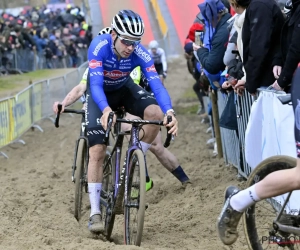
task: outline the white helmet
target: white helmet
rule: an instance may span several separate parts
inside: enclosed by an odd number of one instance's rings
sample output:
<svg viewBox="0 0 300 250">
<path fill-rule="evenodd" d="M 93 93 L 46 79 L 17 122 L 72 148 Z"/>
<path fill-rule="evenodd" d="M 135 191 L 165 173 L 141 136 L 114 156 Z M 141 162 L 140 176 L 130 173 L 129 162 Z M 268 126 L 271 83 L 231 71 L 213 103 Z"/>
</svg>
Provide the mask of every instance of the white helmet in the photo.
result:
<svg viewBox="0 0 300 250">
<path fill-rule="evenodd" d="M 159 45 L 157 41 L 156 40 L 152 40 L 149 44 L 149 49 L 158 49 Z"/>
<path fill-rule="evenodd" d="M 111 25 L 113 30 L 115 30 L 117 34 L 134 38 L 140 38 L 143 36 L 144 32 L 144 23 L 141 17 L 136 13 L 130 10 L 120 10 L 116 16 L 114 17 Z"/>
<path fill-rule="evenodd" d="M 110 34 L 112 30 L 110 27 L 105 27 L 107 28 L 103 28 L 98 34 L 99 35 L 106 34 Z"/>
</svg>

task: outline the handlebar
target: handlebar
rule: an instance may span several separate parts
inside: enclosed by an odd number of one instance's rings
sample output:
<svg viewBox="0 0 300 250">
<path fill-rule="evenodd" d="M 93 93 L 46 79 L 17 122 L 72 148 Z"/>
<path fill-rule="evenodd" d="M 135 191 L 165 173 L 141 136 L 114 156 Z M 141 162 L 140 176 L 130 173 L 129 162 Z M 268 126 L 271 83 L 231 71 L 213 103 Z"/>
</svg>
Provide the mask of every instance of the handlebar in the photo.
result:
<svg viewBox="0 0 300 250">
<path fill-rule="evenodd" d="M 60 104 L 58 104 L 58 112 L 55 119 L 55 127 L 58 128 L 59 126 L 59 120 L 62 108 L 62 105 Z M 81 114 L 81 115 L 85 114 L 85 111 L 83 110 L 68 109 L 64 109 L 64 113 L 70 113 Z"/>
<path fill-rule="evenodd" d="M 118 123 L 128 123 L 132 124 L 136 123 L 141 124 L 151 124 L 163 126 L 163 121 L 155 121 L 141 120 L 137 120 L 121 119 L 117 118 L 116 121 Z M 114 113 L 115 112 L 110 112 L 109 116 L 108 117 L 108 123 L 106 132 L 105 137 L 103 140 L 104 143 L 107 143 L 108 139 L 111 129 L 113 121 Z M 173 136 L 172 135 L 172 134 L 167 133 L 167 137 L 165 143 L 164 142 L 164 147 L 167 148 L 170 144 L 170 142 Z M 169 124 L 172 120 L 172 116 L 167 116 L 167 124 Z M 169 132 L 170 128 L 167 127 L 167 132 Z"/>
</svg>

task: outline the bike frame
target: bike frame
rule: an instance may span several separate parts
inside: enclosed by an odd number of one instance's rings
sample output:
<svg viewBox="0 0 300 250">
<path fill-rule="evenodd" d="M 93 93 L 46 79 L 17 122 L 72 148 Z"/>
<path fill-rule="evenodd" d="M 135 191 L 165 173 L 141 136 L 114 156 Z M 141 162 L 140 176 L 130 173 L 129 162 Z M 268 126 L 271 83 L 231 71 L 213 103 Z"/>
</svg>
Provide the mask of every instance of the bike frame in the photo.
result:
<svg viewBox="0 0 300 250">
<path fill-rule="evenodd" d="M 105 165 L 104 168 L 105 169 L 111 160 L 114 155 L 115 157 L 115 163 L 112 167 L 113 185 L 113 198 L 114 202 L 113 207 L 115 213 L 120 213 L 124 194 L 127 195 L 127 183 L 128 173 L 130 173 L 129 165 L 131 156 L 134 150 L 141 149 L 139 137 L 139 132 L 142 125 L 150 124 L 159 125 L 163 125 L 162 121 L 133 120 L 127 119 L 123 119 L 117 118 L 117 138 L 113 148 L 112 152 Z M 124 137 L 126 135 L 130 135 L 130 139 L 128 147 L 126 153 L 123 166 L 120 175 L 120 165 L 122 149 Z M 128 123 L 132 125 L 130 132 L 129 131 L 121 132 L 121 123 Z M 164 145 L 165 147 L 169 146 L 171 138 L 172 138 L 171 134 L 168 134 L 166 141 Z M 106 132 L 106 138 L 110 133 L 110 125 Z M 101 202 L 107 207 L 108 204 L 101 198 Z M 171 117 L 168 117 L 168 122 L 171 122 Z M 125 187 L 125 190 L 121 192 L 120 189 Z M 109 122 L 111 125 L 112 121 L 112 117 L 111 117 Z M 124 112 L 121 112 L 121 116 L 123 116 Z M 108 193 L 104 196 L 108 197 Z M 145 159 L 145 165 L 146 163 L 146 157 Z"/>
<path fill-rule="evenodd" d="M 126 173 L 129 173 L 129 160 L 134 150 L 141 149 L 139 142 L 139 138 L 140 124 L 134 123 L 132 125 L 131 131 L 121 132 L 121 124 L 119 121 L 117 128 L 117 136 L 115 144 L 112 150 L 111 154 L 104 167 L 105 169 L 112 158 L 115 157 L 115 163 L 112 167 L 113 185 L 114 190 L 113 191 L 113 198 L 115 202 L 115 207 L 118 208 L 122 205 L 123 195 L 127 193 L 127 188 L 126 184 L 127 180 L 127 176 Z M 122 150 L 125 135 L 130 135 L 130 139 L 128 147 L 126 153 L 122 169 L 120 175 L 120 166 Z M 121 185 L 123 188 L 125 183 L 125 192 L 119 192 Z M 138 121 L 145 124 L 149 124 L 148 122 L 141 120 Z M 106 202 L 102 200 L 103 204 L 107 206 Z"/>
</svg>

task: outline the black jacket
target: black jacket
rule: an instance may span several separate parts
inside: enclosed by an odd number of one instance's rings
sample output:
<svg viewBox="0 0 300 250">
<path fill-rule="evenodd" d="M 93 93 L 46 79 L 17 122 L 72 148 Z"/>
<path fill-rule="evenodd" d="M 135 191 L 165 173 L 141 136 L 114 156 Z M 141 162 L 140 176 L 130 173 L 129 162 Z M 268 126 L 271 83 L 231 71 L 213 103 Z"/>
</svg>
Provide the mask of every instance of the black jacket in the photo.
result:
<svg viewBox="0 0 300 250">
<path fill-rule="evenodd" d="M 291 83 L 294 73 L 300 60 L 300 1 L 297 6 L 293 6 L 292 12 L 290 17 L 285 23 L 282 31 L 281 42 L 282 51 L 284 66 L 277 82 L 283 88 L 284 88 Z"/>
<path fill-rule="evenodd" d="M 225 53 L 228 41 L 229 35 L 229 30 L 227 29 L 228 25 L 227 21 L 231 18 L 231 15 L 227 13 L 221 19 L 218 23 L 215 30 L 215 33 L 212 39 L 211 50 L 211 51 L 203 47 L 197 50 L 197 54 L 201 64 L 203 68 L 209 72 L 211 74 L 216 74 L 225 69 L 225 66 L 223 62 L 223 58 Z"/>
<path fill-rule="evenodd" d="M 262 86 L 270 86 L 275 80 L 273 73 L 273 66 L 277 65 L 282 67 L 282 62 L 280 48 L 280 36 L 282 27 L 284 23 L 284 17 L 277 3 L 273 0 L 252 0 L 246 11 L 242 34 L 243 46 L 243 61 L 246 74 L 246 82 L 245 86 L 248 92 L 252 93 L 256 93 L 256 89 Z"/>
</svg>

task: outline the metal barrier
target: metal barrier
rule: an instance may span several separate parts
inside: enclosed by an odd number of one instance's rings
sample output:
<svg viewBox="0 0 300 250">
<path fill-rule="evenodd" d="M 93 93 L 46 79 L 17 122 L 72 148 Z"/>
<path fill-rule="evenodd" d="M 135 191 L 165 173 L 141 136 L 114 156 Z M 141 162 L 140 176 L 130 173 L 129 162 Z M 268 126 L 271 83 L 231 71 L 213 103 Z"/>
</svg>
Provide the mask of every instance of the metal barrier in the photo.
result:
<svg viewBox="0 0 300 250">
<path fill-rule="evenodd" d="M 41 120 L 47 118 L 53 121 L 52 114 L 53 116 L 52 106 L 55 101 L 62 101 L 68 92 L 79 83 L 84 71 L 88 65 L 87 61 L 84 64 L 63 76 L 42 81 L 36 82 L 26 88 L 14 96 L 0 100 L 0 154 L 7 158 L 9 157 L 1 150 L 2 147 L 15 142 L 19 142 L 25 145 L 25 142 L 19 138 L 30 128 L 36 128 L 42 132 L 43 132 L 42 128 L 35 123 Z"/>
<path fill-rule="evenodd" d="M 4 53 L 0 59 L 0 66 L 7 70 L 12 69 L 22 70 L 20 71 L 27 72 L 34 71 L 38 69 L 43 69 L 68 68 L 73 67 L 73 59 L 68 55 L 59 58 L 59 57 L 48 59 L 45 57 L 43 52 L 37 52 L 32 50 L 28 48 L 28 49 L 16 49 L 9 52 Z M 81 65 L 87 61 L 87 48 L 80 48 L 75 59 L 77 61 L 76 65 Z"/>
<path fill-rule="evenodd" d="M 240 145 L 238 135 L 236 131 L 221 127 L 220 129 L 221 131 L 221 135 L 223 151 L 224 160 L 226 164 L 227 165 L 231 164 L 237 168 L 239 170 L 241 169 L 240 154 Z M 219 118 L 221 118 L 221 116 L 227 103 L 227 95 L 223 94 L 219 91 L 218 92 L 218 102 L 219 114 Z"/>
</svg>

